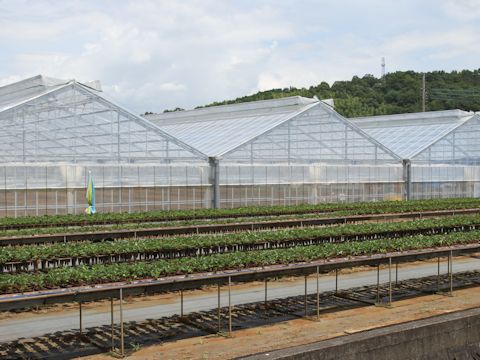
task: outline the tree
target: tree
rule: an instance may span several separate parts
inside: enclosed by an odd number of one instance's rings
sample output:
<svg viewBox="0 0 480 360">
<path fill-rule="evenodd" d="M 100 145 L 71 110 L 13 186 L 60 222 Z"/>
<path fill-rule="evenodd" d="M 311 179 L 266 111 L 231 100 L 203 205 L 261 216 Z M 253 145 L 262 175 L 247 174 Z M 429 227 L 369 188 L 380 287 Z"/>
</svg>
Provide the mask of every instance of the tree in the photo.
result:
<svg viewBox="0 0 480 360">
<path fill-rule="evenodd" d="M 300 88 L 290 87 L 282 89 L 273 89 L 231 100 L 211 103 L 205 106 L 214 106 L 252 101 L 272 99 L 296 95 L 308 97 L 316 96 L 321 99 L 334 98 L 337 111 L 347 117 L 416 112 L 422 111 L 422 73 L 411 71 L 400 71 L 386 74 L 384 79 L 378 78 L 368 74 L 361 77 L 355 76 L 349 81 L 337 81 L 331 86 L 325 82 L 306 88 Z M 427 97 L 426 110 L 435 110 L 460 109 L 468 111 L 480 111 L 480 69 L 472 71 L 467 70 L 447 72 L 441 71 L 426 72 Z"/>
</svg>

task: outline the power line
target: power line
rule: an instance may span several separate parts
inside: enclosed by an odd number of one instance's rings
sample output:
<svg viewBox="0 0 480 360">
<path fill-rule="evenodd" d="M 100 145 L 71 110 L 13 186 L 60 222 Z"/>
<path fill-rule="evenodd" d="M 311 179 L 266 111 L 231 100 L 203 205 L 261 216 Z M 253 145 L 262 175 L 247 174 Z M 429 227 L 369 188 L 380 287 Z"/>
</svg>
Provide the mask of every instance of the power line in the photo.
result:
<svg viewBox="0 0 480 360">
<path fill-rule="evenodd" d="M 470 99 L 480 97 L 480 90 L 472 89 L 448 89 L 432 88 L 428 93 L 428 97 L 433 100 L 450 100 L 454 99 L 465 98 Z"/>
<path fill-rule="evenodd" d="M 430 92 L 433 93 L 443 94 L 452 95 L 465 95 L 469 96 L 476 95 L 480 95 L 480 91 L 476 90 L 470 90 L 464 89 L 466 90 L 446 89 L 430 89 Z"/>
</svg>

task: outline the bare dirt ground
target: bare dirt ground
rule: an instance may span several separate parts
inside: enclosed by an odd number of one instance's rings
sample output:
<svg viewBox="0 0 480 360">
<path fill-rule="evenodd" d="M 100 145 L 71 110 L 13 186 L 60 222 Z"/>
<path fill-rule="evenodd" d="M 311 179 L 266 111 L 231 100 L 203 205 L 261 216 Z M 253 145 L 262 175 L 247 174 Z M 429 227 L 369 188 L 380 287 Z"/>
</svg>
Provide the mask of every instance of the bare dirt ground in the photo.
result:
<svg viewBox="0 0 480 360">
<path fill-rule="evenodd" d="M 217 336 L 208 336 L 193 338 L 142 348 L 127 357 L 129 359 L 179 359 L 227 359 L 282 348 L 306 344 L 326 339 L 379 327 L 420 319 L 432 316 L 480 306 L 480 287 L 455 291 L 453 297 L 441 295 L 432 295 L 395 302 L 391 308 L 377 307 L 373 306 L 347 310 L 325 314 L 321 314 L 320 321 L 313 319 L 299 319 L 277 324 L 233 332 L 232 338 Z M 83 360 L 102 360 L 113 359 L 108 355 L 97 355 L 83 358 Z"/>
</svg>

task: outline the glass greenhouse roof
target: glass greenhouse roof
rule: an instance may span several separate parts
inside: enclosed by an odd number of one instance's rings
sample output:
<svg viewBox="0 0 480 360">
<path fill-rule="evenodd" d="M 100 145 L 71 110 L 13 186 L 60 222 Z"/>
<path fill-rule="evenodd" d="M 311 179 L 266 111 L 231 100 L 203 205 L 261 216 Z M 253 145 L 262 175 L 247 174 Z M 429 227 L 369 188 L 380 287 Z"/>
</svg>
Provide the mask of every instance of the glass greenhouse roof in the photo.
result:
<svg viewBox="0 0 480 360">
<path fill-rule="evenodd" d="M 163 130 L 211 157 L 221 156 L 227 152 L 240 146 L 260 135 L 318 104 L 318 100 L 296 96 L 279 99 L 259 101 L 246 103 L 203 108 L 185 111 L 171 112 L 160 114 L 147 115 L 146 118 L 156 124 Z"/>
<path fill-rule="evenodd" d="M 38 75 L 18 82 L 0 87 L 0 112 L 6 110 L 11 107 L 22 103 L 23 102 L 46 93 L 68 83 L 67 81 Z"/>
<path fill-rule="evenodd" d="M 280 162 L 285 161 L 322 161 L 399 160 L 396 156 L 348 121 L 320 100 L 296 96 L 285 98 L 252 102 L 149 115 L 145 116 L 166 132 L 204 153 L 210 157 L 223 157 L 237 161 L 255 161 L 255 160 Z"/>
<path fill-rule="evenodd" d="M 16 162 L 71 162 L 75 163 L 90 162 L 104 163 L 109 162 L 124 163 L 181 160 L 207 160 L 205 155 L 167 134 L 153 124 L 110 102 L 99 94 L 100 82 L 80 83 L 73 80 L 68 81 L 49 78 L 40 75 L 0 88 L 0 159 L 1 163 Z"/>
<path fill-rule="evenodd" d="M 395 153 L 403 159 L 410 159 L 412 158 L 448 134 L 474 116 L 474 113 L 457 110 L 449 110 L 445 111 L 439 111 L 419 113 L 375 116 L 348 119 L 373 138 Z"/>
</svg>

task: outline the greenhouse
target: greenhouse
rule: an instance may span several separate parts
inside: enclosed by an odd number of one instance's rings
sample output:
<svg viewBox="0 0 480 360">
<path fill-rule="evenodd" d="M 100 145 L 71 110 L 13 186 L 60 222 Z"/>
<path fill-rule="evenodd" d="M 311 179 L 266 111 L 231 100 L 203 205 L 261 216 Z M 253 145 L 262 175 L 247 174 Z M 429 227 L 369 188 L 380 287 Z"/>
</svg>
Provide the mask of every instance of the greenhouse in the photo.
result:
<svg viewBox="0 0 480 360">
<path fill-rule="evenodd" d="M 153 124 L 137 116 L 102 97 L 99 82 L 81 84 L 75 80 L 67 81 L 37 76 L 0 88 L 0 157 L 3 163 L 0 167 L 0 214 L 10 216 L 34 215 L 68 213 L 82 213 L 86 207 L 85 190 L 89 171 L 93 174 L 96 190 L 96 206 L 98 211 L 134 211 L 174 207 L 209 207 L 210 195 L 208 160 L 201 153 L 167 134 Z"/>
<path fill-rule="evenodd" d="M 73 80 L 60 80 L 39 75 L 16 83 L 0 87 L 0 159 L 0 216 L 15 216 L 72 213 L 82 213 L 86 207 L 85 191 L 89 174 L 93 175 L 96 192 L 96 207 L 99 212 L 137 211 L 260 205 L 282 205 L 308 203 L 370 201 L 441 197 L 475 197 L 480 195 L 479 140 L 480 130 L 479 115 L 458 110 L 345 119 L 326 103 L 315 98 L 293 97 L 156 114 L 140 117 L 104 97 L 99 81 L 84 83 Z"/>
<path fill-rule="evenodd" d="M 204 153 L 218 166 L 217 177 L 218 190 L 214 190 L 214 201 L 218 207 L 231 207 L 253 205 L 283 205 L 303 203 L 345 202 L 393 199 L 402 199 L 404 189 L 402 160 L 390 150 L 334 111 L 330 106 L 319 100 L 299 97 L 291 97 L 279 99 L 253 102 L 152 115 L 146 117 L 166 132 Z"/>
<path fill-rule="evenodd" d="M 349 119 L 368 134 L 386 146 L 402 158 L 406 169 L 406 196 L 410 199 L 417 199 L 441 197 L 480 197 L 480 115 L 475 113 L 456 110 L 440 111 Z"/>
</svg>

